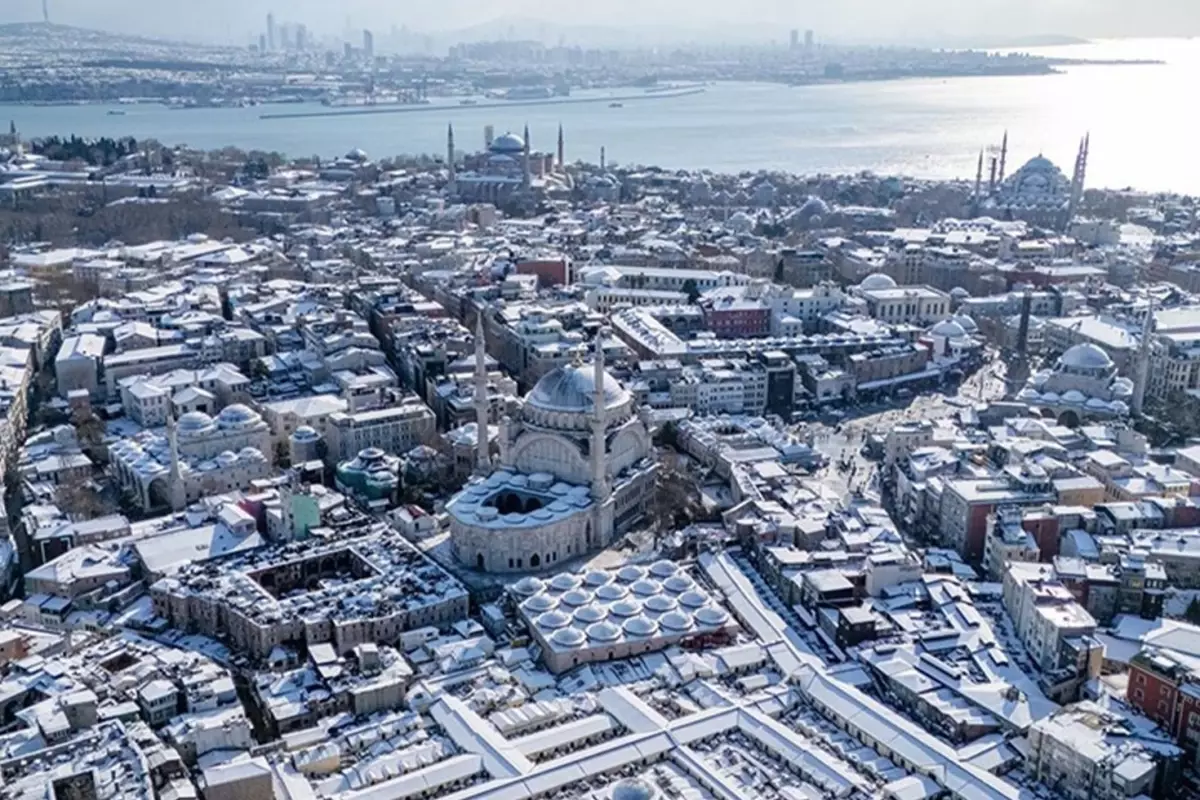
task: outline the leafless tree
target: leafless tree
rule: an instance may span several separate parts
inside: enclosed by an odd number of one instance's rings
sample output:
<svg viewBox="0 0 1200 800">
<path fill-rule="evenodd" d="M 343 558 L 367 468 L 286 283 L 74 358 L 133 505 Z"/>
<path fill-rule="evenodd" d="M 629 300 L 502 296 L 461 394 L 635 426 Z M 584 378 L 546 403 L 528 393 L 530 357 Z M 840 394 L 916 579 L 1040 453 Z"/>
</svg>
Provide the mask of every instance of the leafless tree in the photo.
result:
<svg viewBox="0 0 1200 800">
<path fill-rule="evenodd" d="M 686 460 L 676 450 L 664 448 L 659 451 L 659 467 L 648 512 L 649 520 L 657 542 L 664 534 L 686 527 L 702 515 L 703 511 L 698 484 L 686 467 Z"/>
</svg>

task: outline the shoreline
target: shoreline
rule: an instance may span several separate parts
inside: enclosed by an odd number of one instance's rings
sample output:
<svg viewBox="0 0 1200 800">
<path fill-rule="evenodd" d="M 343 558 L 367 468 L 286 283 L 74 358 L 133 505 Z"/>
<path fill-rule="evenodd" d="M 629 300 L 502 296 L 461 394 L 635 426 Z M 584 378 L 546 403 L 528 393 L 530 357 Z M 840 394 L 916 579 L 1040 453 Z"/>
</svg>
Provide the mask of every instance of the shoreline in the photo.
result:
<svg viewBox="0 0 1200 800">
<path fill-rule="evenodd" d="M 466 111 L 518 107 L 572 105 L 663 100 L 702 94 L 707 90 L 701 86 L 691 89 L 633 95 L 617 95 L 600 97 L 523 100 L 500 100 L 470 105 L 415 104 L 365 108 L 337 111 L 316 111 L 261 114 L 258 119 L 268 120 L 343 117 L 427 112 Z"/>
</svg>

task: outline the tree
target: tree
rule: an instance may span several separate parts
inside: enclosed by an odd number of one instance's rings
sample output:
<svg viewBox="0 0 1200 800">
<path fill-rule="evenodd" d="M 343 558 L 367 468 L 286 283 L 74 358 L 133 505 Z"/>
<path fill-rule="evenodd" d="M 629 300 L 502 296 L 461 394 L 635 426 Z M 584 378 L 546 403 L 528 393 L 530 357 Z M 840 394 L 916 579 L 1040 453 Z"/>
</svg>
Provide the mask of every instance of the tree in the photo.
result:
<svg viewBox="0 0 1200 800">
<path fill-rule="evenodd" d="M 649 520 L 657 542 L 663 535 L 686 527 L 702 515 L 703 508 L 697 483 L 687 471 L 682 456 L 672 449 L 662 449 L 659 455 L 659 464 L 653 496 L 648 509 Z"/>
<path fill-rule="evenodd" d="M 55 503 L 70 519 L 91 519 L 113 513 L 116 509 L 115 505 L 104 496 L 90 479 L 73 476 L 64 478 L 57 487 L 55 493 Z"/>
<path fill-rule="evenodd" d="M 72 417 L 80 447 L 94 462 L 103 464 L 108 462 L 108 455 L 105 446 L 105 438 L 107 431 L 106 424 L 89 409 L 80 408 L 76 411 Z"/>
<path fill-rule="evenodd" d="M 689 278 L 682 284 L 682 291 L 687 295 L 689 304 L 695 304 L 700 297 L 700 292 L 694 279 Z"/>
<path fill-rule="evenodd" d="M 1200 596 L 1194 596 L 1186 610 L 1185 617 L 1187 621 L 1195 625 L 1200 625 Z"/>
</svg>

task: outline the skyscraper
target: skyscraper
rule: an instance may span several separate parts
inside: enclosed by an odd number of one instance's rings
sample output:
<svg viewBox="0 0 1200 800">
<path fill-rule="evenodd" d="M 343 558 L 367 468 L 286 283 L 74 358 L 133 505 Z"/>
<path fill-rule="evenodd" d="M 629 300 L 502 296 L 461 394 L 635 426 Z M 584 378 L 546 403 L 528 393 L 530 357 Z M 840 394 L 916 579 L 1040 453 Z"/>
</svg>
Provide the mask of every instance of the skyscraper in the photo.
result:
<svg viewBox="0 0 1200 800">
<path fill-rule="evenodd" d="M 813 30 L 809 29 L 805 31 L 804 42 L 805 51 L 811 51 L 814 47 L 814 34 Z"/>
<path fill-rule="evenodd" d="M 276 48 L 276 36 L 275 21 L 273 13 L 268 13 L 266 22 L 267 28 L 266 32 L 267 42 L 267 46 L 270 51 L 274 51 Z"/>
<path fill-rule="evenodd" d="M 794 51 L 798 49 L 800 40 L 799 37 L 799 29 L 792 29 L 790 32 L 789 48 Z"/>
<path fill-rule="evenodd" d="M 301 51 L 305 50 L 307 46 L 307 27 L 302 23 L 296 25 L 295 42 L 295 46 L 296 50 Z"/>
<path fill-rule="evenodd" d="M 362 33 L 362 45 L 365 57 L 369 59 L 374 58 L 375 51 L 374 48 L 374 40 L 373 33 L 368 29 L 364 29 Z"/>
</svg>

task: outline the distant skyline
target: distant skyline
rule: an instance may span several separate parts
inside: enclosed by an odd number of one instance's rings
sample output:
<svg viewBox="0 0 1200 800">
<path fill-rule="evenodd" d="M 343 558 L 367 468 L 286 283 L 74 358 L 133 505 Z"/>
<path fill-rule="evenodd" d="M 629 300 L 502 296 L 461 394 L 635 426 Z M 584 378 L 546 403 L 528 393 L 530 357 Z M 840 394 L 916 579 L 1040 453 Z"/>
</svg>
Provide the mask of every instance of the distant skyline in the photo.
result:
<svg viewBox="0 0 1200 800">
<path fill-rule="evenodd" d="M 394 26 L 443 38 L 444 33 L 476 28 L 502 36 L 510 19 L 517 38 L 538 38 L 538 28 L 556 35 L 595 25 L 608 30 L 637 29 L 639 41 L 727 40 L 786 40 L 789 28 L 813 29 L 826 40 L 916 42 L 986 37 L 998 40 L 1043 35 L 1094 37 L 1200 35 L 1200 4 L 1195 0 L 1141 0 L 1133 10 L 1129 0 L 844 0 L 838 3 L 797 2 L 786 0 L 743 0 L 733 3 L 710 0 L 610 0 L 602 4 L 580 4 L 567 10 L 561 0 L 446 0 L 436 3 L 398 3 L 387 0 L 344 0 L 336 5 L 322 0 L 91 0 L 48 0 L 52 22 L 143 35 L 241 45 L 254 41 L 265 31 L 267 13 L 273 12 L 278 24 L 303 23 L 316 37 L 344 36 L 367 27 L 386 33 Z M 41 21 L 43 0 L 7 0 L 0 12 L 0 22 Z"/>
</svg>

